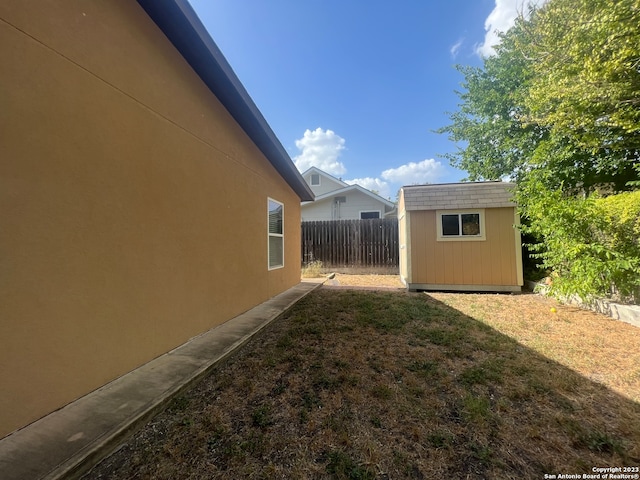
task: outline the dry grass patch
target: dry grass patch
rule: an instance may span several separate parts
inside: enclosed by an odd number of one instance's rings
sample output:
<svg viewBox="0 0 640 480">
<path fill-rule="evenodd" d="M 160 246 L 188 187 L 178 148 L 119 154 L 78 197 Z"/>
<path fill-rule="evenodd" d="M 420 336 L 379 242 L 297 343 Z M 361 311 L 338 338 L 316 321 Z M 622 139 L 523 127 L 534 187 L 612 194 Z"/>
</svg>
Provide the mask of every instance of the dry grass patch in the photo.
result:
<svg viewBox="0 0 640 480">
<path fill-rule="evenodd" d="M 555 300 L 537 295 L 508 296 L 491 294 L 459 294 L 433 293 L 433 298 L 505 334 L 525 346 L 635 401 L 640 403 L 640 330 L 636 327 L 599 314 L 572 306 L 558 304 Z"/>
<path fill-rule="evenodd" d="M 570 319 L 563 306 L 555 318 L 547 321 L 549 305 L 533 296 L 436 295 L 320 289 L 305 298 L 244 347 L 240 353 L 192 390 L 180 397 L 110 458 L 97 467 L 87 478 L 134 479 L 221 478 L 495 478 L 540 479 L 547 473 L 588 473 L 593 466 L 640 464 L 640 405 L 636 403 L 640 379 L 617 371 L 626 361 L 616 355 L 621 350 L 640 366 L 637 332 L 627 325 L 605 319 Z M 606 324 L 612 337 L 621 339 L 615 350 L 610 343 L 587 333 L 599 322 Z M 589 366 L 597 365 L 598 382 L 592 381 Z M 582 336 L 568 335 L 568 331 L 578 328 Z M 581 352 L 581 344 L 596 361 Z M 558 329 L 565 324 L 564 336 Z"/>
</svg>

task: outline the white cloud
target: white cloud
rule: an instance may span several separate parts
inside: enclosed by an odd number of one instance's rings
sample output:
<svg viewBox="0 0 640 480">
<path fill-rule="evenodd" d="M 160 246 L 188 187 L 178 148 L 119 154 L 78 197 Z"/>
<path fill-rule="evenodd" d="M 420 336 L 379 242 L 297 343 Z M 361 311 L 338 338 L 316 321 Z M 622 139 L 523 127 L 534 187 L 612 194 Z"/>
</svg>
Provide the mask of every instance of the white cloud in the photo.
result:
<svg viewBox="0 0 640 480">
<path fill-rule="evenodd" d="M 495 54 L 494 47 L 501 42 L 497 32 L 506 32 L 515 24 L 515 20 L 520 13 L 528 17 L 530 5 L 540 7 L 548 0 L 495 0 L 495 7 L 485 21 L 485 30 L 486 32 L 484 42 L 476 47 L 476 53 L 484 58 Z"/>
<path fill-rule="evenodd" d="M 401 186 L 413 184 L 435 183 L 446 173 L 445 168 L 442 163 L 433 159 L 426 159 L 420 162 L 411 162 L 396 168 L 388 169 L 382 172 L 379 178 L 365 177 L 344 181 L 350 185 L 357 184 L 364 188 L 375 192 L 382 197 L 394 201 L 398 190 Z"/>
<path fill-rule="evenodd" d="M 446 172 L 441 162 L 431 159 L 426 159 L 418 163 L 413 162 L 394 168 L 383 171 L 381 175 L 384 180 L 397 184 L 404 185 L 415 184 L 434 183 Z"/>
<path fill-rule="evenodd" d="M 374 192 L 380 196 L 386 199 L 390 198 L 390 187 L 388 183 L 378 178 L 364 177 L 366 178 L 359 178 L 351 180 L 345 180 L 345 183 L 351 185 L 355 184 L 359 185 L 364 188 Z"/>
<path fill-rule="evenodd" d="M 324 130 L 318 128 L 313 131 L 307 129 L 301 139 L 296 140 L 295 145 L 302 152 L 293 159 L 295 164 L 299 171 L 303 172 L 313 166 L 333 175 L 341 175 L 345 173 L 346 169 L 343 163 L 337 160 L 341 152 L 344 148 L 345 140 L 339 136 L 333 131 L 328 129 Z"/>
<path fill-rule="evenodd" d="M 453 59 L 456 59 L 460 49 L 463 44 L 465 39 L 461 37 L 450 49 L 450 53 Z"/>
</svg>

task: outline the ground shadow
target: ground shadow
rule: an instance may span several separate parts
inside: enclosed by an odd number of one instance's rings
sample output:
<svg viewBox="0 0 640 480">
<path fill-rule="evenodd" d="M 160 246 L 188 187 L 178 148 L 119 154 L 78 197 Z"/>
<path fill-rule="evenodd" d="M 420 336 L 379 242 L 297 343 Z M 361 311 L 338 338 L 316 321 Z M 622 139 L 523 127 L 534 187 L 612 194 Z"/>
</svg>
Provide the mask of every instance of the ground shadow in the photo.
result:
<svg viewBox="0 0 640 480">
<path fill-rule="evenodd" d="M 538 353 L 493 328 L 425 294 L 414 293 L 344 290 L 320 288 L 298 303 L 247 344 L 233 359 L 181 396 L 118 451 L 89 473 L 85 479 L 114 478 L 499 478 L 536 479 L 597 473 L 593 469 L 640 465 L 640 405 Z"/>
</svg>

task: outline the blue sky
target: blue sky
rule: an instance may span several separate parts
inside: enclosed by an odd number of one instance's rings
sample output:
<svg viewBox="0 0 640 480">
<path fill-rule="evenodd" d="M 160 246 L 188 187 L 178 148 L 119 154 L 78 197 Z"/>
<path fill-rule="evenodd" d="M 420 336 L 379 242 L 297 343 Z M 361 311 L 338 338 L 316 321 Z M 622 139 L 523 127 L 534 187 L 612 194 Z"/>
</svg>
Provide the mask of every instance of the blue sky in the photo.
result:
<svg viewBox="0 0 640 480">
<path fill-rule="evenodd" d="M 453 168 L 439 155 L 456 150 L 454 144 L 432 131 L 450 122 L 446 112 L 456 111 L 459 98 L 454 93 L 464 78 L 453 68 L 455 64 L 480 66 L 482 55 L 489 55 L 496 40 L 495 30 L 507 30 L 525 0 L 322 0 L 189 0 L 199 17 L 300 171 L 315 166 L 350 183 L 354 182 L 394 200 L 399 187 L 406 184 L 456 182 L 464 178 L 466 173 Z"/>
</svg>

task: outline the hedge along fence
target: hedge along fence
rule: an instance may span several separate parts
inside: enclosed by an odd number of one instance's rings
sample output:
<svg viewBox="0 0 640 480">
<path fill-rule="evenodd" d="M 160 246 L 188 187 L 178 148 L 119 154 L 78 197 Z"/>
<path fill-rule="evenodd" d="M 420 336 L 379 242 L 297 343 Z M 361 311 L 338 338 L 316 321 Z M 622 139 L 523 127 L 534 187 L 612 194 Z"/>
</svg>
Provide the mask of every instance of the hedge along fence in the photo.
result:
<svg viewBox="0 0 640 480">
<path fill-rule="evenodd" d="M 345 273 L 364 273 L 397 274 L 399 270 L 398 225 L 397 219 L 367 219 L 359 220 L 312 221 L 302 223 L 302 261 L 305 266 L 313 262 L 321 262 L 324 270 L 329 269 Z"/>
<path fill-rule="evenodd" d="M 640 190 L 602 197 L 594 195 L 585 198 L 566 198 L 558 191 L 552 192 L 533 208 L 529 205 L 528 216 L 537 223 L 538 232 L 543 234 L 544 242 L 538 245 L 539 252 L 537 256 L 542 259 L 543 266 L 554 271 L 551 293 L 566 297 L 577 295 L 589 302 L 598 297 L 603 297 L 638 304 L 640 300 Z"/>
</svg>

